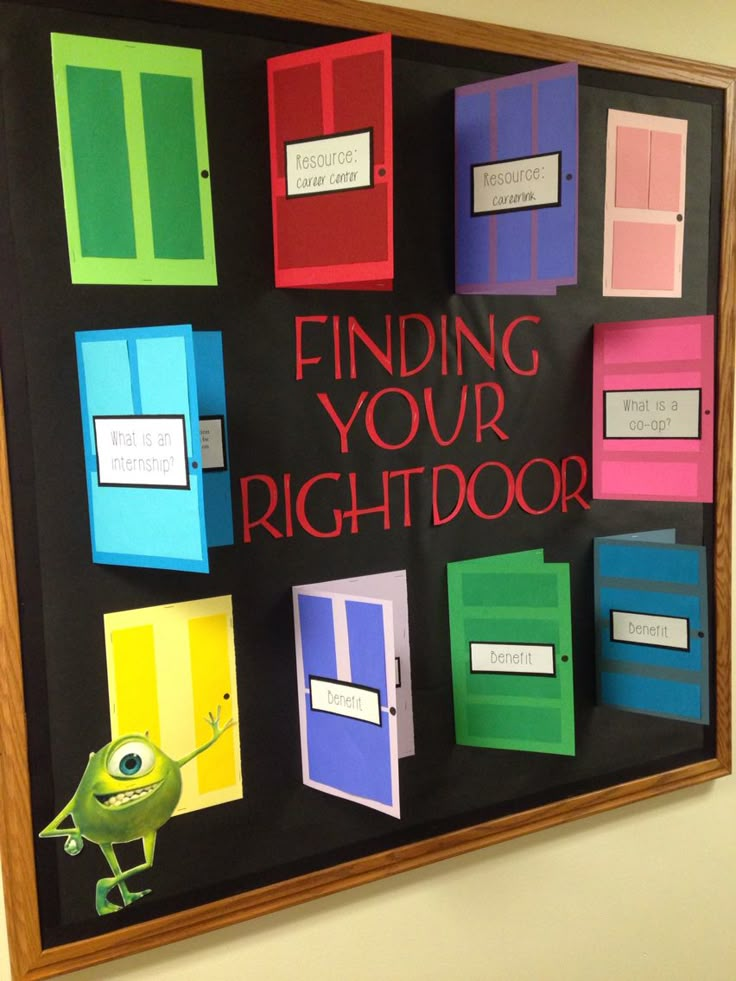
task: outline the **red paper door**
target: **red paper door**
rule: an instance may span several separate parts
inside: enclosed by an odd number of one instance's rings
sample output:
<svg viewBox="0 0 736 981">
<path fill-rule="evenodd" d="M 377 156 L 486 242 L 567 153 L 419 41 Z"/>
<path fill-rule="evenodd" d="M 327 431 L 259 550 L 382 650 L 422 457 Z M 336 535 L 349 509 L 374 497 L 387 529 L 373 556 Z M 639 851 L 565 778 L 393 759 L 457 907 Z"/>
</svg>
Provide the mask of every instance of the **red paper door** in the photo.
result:
<svg viewBox="0 0 736 981">
<path fill-rule="evenodd" d="M 268 72 L 275 278 L 277 287 L 299 287 L 391 289 L 393 277 L 393 175 L 390 35 L 380 35 L 269 59 Z"/>
</svg>

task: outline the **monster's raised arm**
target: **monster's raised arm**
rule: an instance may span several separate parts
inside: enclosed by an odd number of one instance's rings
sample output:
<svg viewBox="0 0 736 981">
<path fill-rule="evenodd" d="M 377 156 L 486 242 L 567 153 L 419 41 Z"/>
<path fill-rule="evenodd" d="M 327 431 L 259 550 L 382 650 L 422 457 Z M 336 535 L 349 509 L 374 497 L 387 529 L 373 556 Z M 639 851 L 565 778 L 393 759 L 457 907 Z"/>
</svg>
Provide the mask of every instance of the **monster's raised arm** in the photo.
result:
<svg viewBox="0 0 736 981">
<path fill-rule="evenodd" d="M 81 834 L 72 817 L 72 826 L 65 828 L 59 827 L 61 823 L 71 815 L 75 802 L 74 796 L 59 813 L 39 834 L 40 838 L 53 837 L 66 837 L 67 840 L 64 845 L 65 852 L 70 855 L 77 855 L 82 850 L 83 842 Z"/>
<path fill-rule="evenodd" d="M 206 750 L 216 742 L 225 731 L 235 724 L 233 719 L 230 719 L 224 726 L 220 727 L 221 707 L 218 705 L 216 715 L 208 714 L 207 722 L 213 730 L 213 735 L 207 742 L 177 762 L 177 766 L 181 767 Z"/>
</svg>

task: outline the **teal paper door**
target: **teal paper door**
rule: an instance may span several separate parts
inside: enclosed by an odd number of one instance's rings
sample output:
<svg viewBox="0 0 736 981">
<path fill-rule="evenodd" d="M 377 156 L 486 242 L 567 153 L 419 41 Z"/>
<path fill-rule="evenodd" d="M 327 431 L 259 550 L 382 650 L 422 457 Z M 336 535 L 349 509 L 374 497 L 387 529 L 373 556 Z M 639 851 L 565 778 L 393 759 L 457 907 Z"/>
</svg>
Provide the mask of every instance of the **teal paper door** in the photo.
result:
<svg viewBox="0 0 736 981">
<path fill-rule="evenodd" d="M 76 339 L 93 560 L 100 563 L 208 572 L 208 560 L 203 497 L 198 405 L 191 326 L 177 326 L 77 332 Z"/>
<path fill-rule="evenodd" d="M 217 285 L 201 54 L 199 50 L 52 33 L 54 80 L 62 178 L 72 281 L 76 283 L 200 285 Z"/>
<path fill-rule="evenodd" d="M 449 564 L 448 569 L 451 645 L 456 734 L 457 744 L 492 748 L 574 755 L 575 747 L 569 568 L 566 564 L 544 563 L 540 551 Z"/>
</svg>

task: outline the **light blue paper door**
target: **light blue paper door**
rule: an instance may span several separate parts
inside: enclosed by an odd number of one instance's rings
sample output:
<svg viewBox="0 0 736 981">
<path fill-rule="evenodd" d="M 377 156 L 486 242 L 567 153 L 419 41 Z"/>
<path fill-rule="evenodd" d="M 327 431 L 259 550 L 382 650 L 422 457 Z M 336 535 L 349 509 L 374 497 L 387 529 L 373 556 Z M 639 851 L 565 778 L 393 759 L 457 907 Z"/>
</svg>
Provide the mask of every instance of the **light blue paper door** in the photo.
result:
<svg viewBox="0 0 736 981">
<path fill-rule="evenodd" d="M 93 560 L 100 563 L 209 572 L 204 514 L 196 380 L 191 326 L 176 326 L 77 332 L 76 337 Z"/>
<path fill-rule="evenodd" d="M 307 772 L 303 775 L 308 785 L 399 817 L 398 783 L 398 759 L 395 717 L 391 712 L 387 691 L 388 663 L 394 671 L 394 650 L 387 650 L 385 608 L 381 602 L 340 597 L 298 594 L 298 606 L 305 687 L 305 711 Z"/>
</svg>

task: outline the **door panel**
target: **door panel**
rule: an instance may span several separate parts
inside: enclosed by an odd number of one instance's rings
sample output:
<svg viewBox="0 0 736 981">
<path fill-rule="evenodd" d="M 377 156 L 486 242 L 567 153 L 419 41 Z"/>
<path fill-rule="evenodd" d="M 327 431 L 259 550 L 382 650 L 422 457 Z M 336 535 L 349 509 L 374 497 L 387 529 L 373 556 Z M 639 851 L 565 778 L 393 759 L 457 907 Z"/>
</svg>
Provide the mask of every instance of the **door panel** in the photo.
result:
<svg viewBox="0 0 736 981">
<path fill-rule="evenodd" d="M 697 501 L 708 502 L 713 500 L 714 378 L 714 318 L 705 316 L 600 324 L 594 325 L 593 382 L 593 496 L 600 499 Z M 629 396 L 632 406 L 648 404 L 646 412 L 632 407 L 627 429 L 609 413 L 612 399 L 620 402 Z M 677 416 L 671 407 L 684 405 L 686 398 L 691 406 L 687 436 L 670 435 Z"/>
<path fill-rule="evenodd" d="M 451 563 L 448 567 L 451 648 L 457 743 L 462 745 L 574 755 L 575 747 L 572 649 L 568 565 L 546 563 L 536 552 Z"/>
<path fill-rule="evenodd" d="M 703 547 L 676 545 L 673 534 L 670 542 L 638 541 L 632 536 L 594 540 L 594 557 L 598 693 L 601 704 L 622 709 L 707 724 L 709 717 L 709 638 L 705 551 Z"/>
<path fill-rule="evenodd" d="M 682 292 L 682 263 L 685 215 L 685 173 L 687 126 L 686 120 L 613 110 L 609 110 L 608 121 L 604 231 L 603 295 L 680 297 Z"/>
<path fill-rule="evenodd" d="M 189 285 L 217 284 L 201 50 L 64 34 L 51 34 L 55 98 L 71 277 L 74 283 Z"/>
<path fill-rule="evenodd" d="M 308 587 L 295 587 L 295 617 L 304 781 L 307 785 L 399 817 L 398 780 L 398 760 L 395 697 L 395 664 L 390 604 L 377 600 L 320 593 Z"/>
<path fill-rule="evenodd" d="M 220 709 L 221 725 L 232 719 L 237 723 L 239 714 L 231 599 L 230 595 L 105 614 L 104 620 L 112 739 L 130 733 L 148 733 L 151 740 L 175 761 L 183 758 L 210 740 L 213 730 L 206 720 Z M 175 815 L 239 799 L 243 796 L 239 725 L 229 728 L 216 743 L 182 768 L 182 793 Z"/>
<path fill-rule="evenodd" d="M 121 75 L 118 71 L 67 66 L 67 88 L 76 195 L 82 256 L 135 257 L 135 236 Z"/>
<path fill-rule="evenodd" d="M 329 287 L 389 289 L 393 278 L 393 182 L 391 56 L 390 36 L 380 35 L 273 58 L 268 61 L 269 102 L 275 278 L 277 287 Z M 304 140 L 304 156 L 319 156 L 321 139 L 332 137 L 349 142 L 352 136 L 369 141 L 359 153 L 371 155 L 362 162 L 367 178 L 356 182 L 354 187 L 341 185 L 344 172 L 335 185 L 327 178 L 321 191 L 306 192 L 290 177 L 286 167 L 287 145 Z M 320 176 L 322 171 L 311 166 L 303 173 Z"/>
<path fill-rule="evenodd" d="M 199 419 L 191 326 L 77 332 L 76 338 L 93 555 L 95 562 L 206 572 L 208 568 L 199 440 Z M 101 483 L 98 464 L 100 421 L 112 418 L 110 439 L 126 443 L 118 448 L 105 444 L 105 459 L 113 470 L 114 485 Z M 172 446 L 170 458 L 167 443 L 169 425 L 183 433 L 181 449 Z M 168 465 L 180 467 L 188 484 L 167 482 Z M 142 446 L 143 435 L 134 426 L 152 427 L 148 435 L 151 443 Z"/>
<path fill-rule="evenodd" d="M 460 87 L 455 92 L 456 197 L 456 291 L 462 293 L 553 295 L 559 285 L 577 282 L 577 181 L 578 115 L 577 66 L 563 65 Z M 496 163 L 518 163 L 520 168 L 544 168 L 537 158 L 544 155 L 559 156 L 559 183 L 554 201 L 545 205 L 513 203 L 493 213 L 475 206 L 471 176 L 474 169 Z M 491 208 L 496 197 L 514 196 L 514 192 L 526 189 L 519 182 L 495 185 L 499 189 L 490 195 Z M 518 195 L 525 201 L 538 199 L 535 193 Z"/>
</svg>

